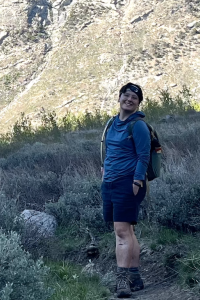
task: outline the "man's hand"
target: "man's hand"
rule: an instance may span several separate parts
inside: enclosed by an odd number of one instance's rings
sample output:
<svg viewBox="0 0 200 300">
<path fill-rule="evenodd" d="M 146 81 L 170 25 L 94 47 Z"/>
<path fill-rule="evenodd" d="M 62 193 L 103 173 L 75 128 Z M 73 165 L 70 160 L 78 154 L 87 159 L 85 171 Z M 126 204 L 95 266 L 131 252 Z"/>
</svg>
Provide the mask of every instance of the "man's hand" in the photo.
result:
<svg viewBox="0 0 200 300">
<path fill-rule="evenodd" d="M 134 180 L 133 185 L 133 194 L 136 196 L 137 195 L 140 188 L 141 187 L 143 186 L 143 182 L 140 180 Z M 134 184 L 135 183 L 137 184 Z"/>
</svg>

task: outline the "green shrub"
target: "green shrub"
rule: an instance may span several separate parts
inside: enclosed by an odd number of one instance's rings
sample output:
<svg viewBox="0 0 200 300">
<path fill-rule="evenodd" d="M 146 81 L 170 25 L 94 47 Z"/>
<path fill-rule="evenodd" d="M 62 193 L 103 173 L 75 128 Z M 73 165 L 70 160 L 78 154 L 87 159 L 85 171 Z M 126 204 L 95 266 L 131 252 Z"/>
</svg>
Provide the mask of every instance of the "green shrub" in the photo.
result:
<svg viewBox="0 0 200 300">
<path fill-rule="evenodd" d="M 142 107 L 142 109 L 144 112 L 148 121 L 154 121 L 158 120 L 167 115 L 184 115 L 188 113 L 186 112 L 193 110 L 194 112 L 194 108 L 192 104 L 192 95 L 189 89 L 185 86 L 183 86 L 182 90 L 175 96 L 173 98 L 171 94 L 170 94 L 168 90 L 160 90 L 160 94 L 159 99 L 153 99 L 153 100 L 147 97 L 146 101 L 145 102 Z"/>
<path fill-rule="evenodd" d="M 68 191 L 65 191 L 64 195 L 60 197 L 57 203 L 46 203 L 46 211 L 54 215 L 58 221 L 59 225 L 67 227 L 74 224 L 79 224 L 79 228 L 84 227 L 84 228 L 89 227 L 94 231 L 103 232 L 107 229 L 107 225 L 103 222 L 102 207 L 102 202 L 100 194 L 100 180 L 86 180 L 82 179 L 80 182 L 76 181 L 74 185 L 68 187 Z"/>
<path fill-rule="evenodd" d="M 42 108 L 39 118 L 37 127 L 34 127 L 30 118 L 23 113 L 21 113 L 21 116 L 16 122 L 13 126 L 12 130 L 0 136 L 0 157 L 5 157 L 14 152 L 18 150 L 22 147 L 27 143 L 32 144 L 36 142 L 51 143 L 61 141 L 66 132 L 70 132 L 80 130 L 92 129 L 97 128 L 102 128 L 110 117 L 106 112 L 101 112 L 97 110 L 93 113 L 87 112 L 76 115 L 68 113 L 63 117 L 59 119 L 54 111 L 50 112 L 47 112 Z"/>
<path fill-rule="evenodd" d="M 58 120 L 59 126 L 62 129 L 69 131 L 87 129 L 95 129 L 103 126 L 107 122 L 110 117 L 105 111 L 103 112 L 97 110 L 93 113 L 89 112 L 86 109 L 86 112 L 78 115 L 77 116 L 69 112 L 62 118 Z"/>
<path fill-rule="evenodd" d="M 53 138 L 54 136 L 54 141 L 55 139 L 59 139 L 61 133 L 59 130 L 58 123 L 55 111 L 49 112 L 48 113 L 44 110 L 43 109 L 41 116 L 41 124 L 39 128 L 38 133 L 36 131 L 36 135 L 45 135 L 43 136 L 50 134 Z"/>
<path fill-rule="evenodd" d="M 11 295 L 13 290 L 12 288 L 12 284 L 8 283 L 8 284 L 6 283 L 5 287 L 1 289 L 3 290 L 0 291 L 0 294 L 1 300 L 9 300 L 11 299 L 10 296 Z"/>
<path fill-rule="evenodd" d="M 12 172 L 7 172 L 11 175 L 8 180 L 6 180 L 4 187 L 4 191 L 8 198 L 18 197 L 18 206 L 21 211 L 27 208 L 32 209 L 41 210 L 44 206 L 46 201 L 50 201 L 54 200 L 54 201 L 58 199 L 60 194 L 59 190 L 59 186 L 56 174 L 52 172 L 41 172 L 37 174 L 30 174 L 25 170 L 20 170 Z"/>
<path fill-rule="evenodd" d="M 6 134 L 1 136 L 0 149 L 0 156 L 6 156 L 11 152 L 17 150 L 27 143 L 43 142 L 48 143 L 56 142 L 62 140 L 63 135 L 67 132 L 81 130 L 95 129 L 100 128 L 102 129 L 110 117 L 107 112 L 98 110 L 92 113 L 87 111 L 83 113 L 76 115 L 68 113 L 61 118 L 57 118 L 55 111 L 51 111 L 49 112 L 42 108 L 37 123 L 39 124 L 36 128 L 32 123 L 31 119 L 22 112 L 20 117 L 13 126 L 12 131 Z M 195 103 L 192 99 L 192 95 L 189 89 L 185 85 L 177 95 L 173 97 L 171 95 L 167 90 L 160 90 L 160 94 L 159 99 L 151 99 L 147 97 L 146 100 L 141 108 L 144 112 L 148 121 L 156 121 L 169 114 L 178 115 L 186 115 L 190 110 L 194 111 Z M 116 110 L 112 115 L 117 114 Z"/>
<path fill-rule="evenodd" d="M 27 117 L 26 117 L 24 113 L 21 113 L 21 116 L 14 125 L 13 128 L 12 133 L 12 137 L 13 141 L 17 141 L 17 142 L 32 138 L 34 133 L 31 124 L 31 120 Z"/>
<path fill-rule="evenodd" d="M 81 176 L 85 175 L 88 173 L 95 175 L 95 170 L 99 170 L 99 157 L 95 154 L 99 150 L 96 141 L 99 137 L 96 132 L 90 132 L 81 134 L 75 133 L 68 133 L 65 138 L 65 143 L 61 144 L 57 143 L 47 145 L 43 143 L 27 144 L 19 150 L 5 158 L 0 159 L 0 166 L 2 169 L 1 178 L 4 191 L 8 198 L 17 198 L 19 208 L 23 210 L 25 208 L 43 209 L 45 202 L 51 201 L 55 202 L 64 193 L 63 190 L 64 189 L 71 185 L 71 180 L 73 183 L 73 176 L 77 177 L 77 180 L 82 180 Z M 94 140 L 90 143 L 89 138 Z"/>
<path fill-rule="evenodd" d="M 150 214 L 153 220 L 155 219 L 163 225 L 172 228 L 177 229 L 195 231 L 200 229 L 200 212 L 199 199 L 200 195 L 199 182 L 199 168 L 198 168 L 200 157 L 199 151 L 200 141 L 198 132 L 200 131 L 199 118 L 193 120 L 186 118 L 173 124 L 166 124 L 159 127 L 161 139 L 163 147 L 163 156 L 161 177 L 150 183 L 150 187 L 151 209 Z"/>
<path fill-rule="evenodd" d="M 13 300 L 23 299 L 26 300 L 43 300 L 48 299 L 52 292 L 44 283 L 48 274 L 49 270 L 48 268 L 44 266 L 41 260 L 35 262 L 30 258 L 30 254 L 22 250 L 20 243 L 20 239 L 16 232 L 12 232 L 8 235 L 4 235 L 1 231 L 0 236 L 0 299 Z"/>
<path fill-rule="evenodd" d="M 23 228 L 23 222 L 19 215 L 19 212 L 17 206 L 16 200 L 12 199 L 8 199 L 1 191 L 0 196 L 0 227 L 4 232 L 8 232 L 12 230 L 20 232 Z"/>
<path fill-rule="evenodd" d="M 198 231 L 200 228 L 200 192 L 199 183 L 197 182 L 198 178 L 195 178 L 196 173 L 186 178 L 186 174 L 181 179 L 181 173 L 179 174 L 174 174 L 165 182 L 160 179 L 156 180 L 158 181 L 152 185 L 151 194 L 153 199 L 152 203 L 151 216 L 155 221 L 155 218 L 158 222 L 167 227 L 187 231 Z"/>
</svg>

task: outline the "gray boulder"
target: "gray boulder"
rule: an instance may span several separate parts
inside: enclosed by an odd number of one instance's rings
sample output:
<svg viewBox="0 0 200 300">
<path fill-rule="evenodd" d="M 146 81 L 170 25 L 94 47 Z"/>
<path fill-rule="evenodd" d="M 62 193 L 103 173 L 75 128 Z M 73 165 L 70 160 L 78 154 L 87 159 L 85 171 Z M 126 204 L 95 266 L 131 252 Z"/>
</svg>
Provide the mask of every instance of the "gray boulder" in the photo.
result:
<svg viewBox="0 0 200 300">
<path fill-rule="evenodd" d="M 26 232 L 36 239 L 42 238 L 42 237 L 46 238 L 54 235 L 57 226 L 57 222 L 54 216 L 47 214 L 48 213 L 32 210 L 25 210 L 21 213 L 21 217 L 24 219 L 25 223 Z"/>
<path fill-rule="evenodd" d="M 168 123 L 175 122 L 177 120 L 177 116 L 170 114 L 172 115 L 167 115 L 158 121 L 158 123 Z"/>
</svg>

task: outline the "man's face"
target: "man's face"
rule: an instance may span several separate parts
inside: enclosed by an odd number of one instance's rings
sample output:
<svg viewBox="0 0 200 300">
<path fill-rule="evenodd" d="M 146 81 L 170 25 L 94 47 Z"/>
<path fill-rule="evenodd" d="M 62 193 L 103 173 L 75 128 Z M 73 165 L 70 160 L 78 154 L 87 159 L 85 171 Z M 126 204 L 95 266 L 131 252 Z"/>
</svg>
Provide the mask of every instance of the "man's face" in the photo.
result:
<svg viewBox="0 0 200 300">
<path fill-rule="evenodd" d="M 128 88 L 124 94 L 123 92 L 119 98 L 120 106 L 120 110 L 122 110 L 134 113 L 135 112 L 137 111 L 139 104 L 139 98 L 137 94 L 133 92 L 129 89 Z"/>
</svg>

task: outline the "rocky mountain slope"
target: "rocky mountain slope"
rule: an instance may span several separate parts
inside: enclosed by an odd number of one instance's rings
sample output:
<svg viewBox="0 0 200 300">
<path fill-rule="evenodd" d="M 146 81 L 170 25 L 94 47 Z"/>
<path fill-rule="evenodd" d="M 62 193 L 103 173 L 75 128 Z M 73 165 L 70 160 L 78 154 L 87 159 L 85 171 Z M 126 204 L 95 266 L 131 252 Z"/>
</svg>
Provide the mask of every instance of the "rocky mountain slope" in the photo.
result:
<svg viewBox="0 0 200 300">
<path fill-rule="evenodd" d="M 99 109 L 110 111 L 116 106 L 119 87 L 124 83 L 131 81 L 139 83 L 144 89 L 145 95 L 153 98 L 158 96 L 158 89 L 168 88 L 172 93 L 176 93 L 185 83 L 195 94 L 197 99 L 200 99 L 200 0 L 140 0 L 102 0 L 98 1 L 88 0 L 0 0 L 0 107 L 1 133 L 16 121 L 22 111 L 36 119 L 41 107 L 48 110 L 55 110 L 58 115 L 62 115 L 69 111 L 75 112 Z"/>
</svg>

